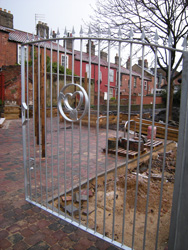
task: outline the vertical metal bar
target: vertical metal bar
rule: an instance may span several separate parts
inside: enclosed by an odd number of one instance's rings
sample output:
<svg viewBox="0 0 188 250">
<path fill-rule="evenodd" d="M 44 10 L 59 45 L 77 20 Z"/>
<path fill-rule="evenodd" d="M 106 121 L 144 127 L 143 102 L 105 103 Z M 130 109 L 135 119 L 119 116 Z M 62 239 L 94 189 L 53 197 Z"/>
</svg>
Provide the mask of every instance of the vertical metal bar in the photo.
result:
<svg viewBox="0 0 188 250">
<path fill-rule="evenodd" d="M 65 201 L 65 218 L 67 217 L 67 213 L 66 204 L 67 206 L 66 199 L 67 187 L 66 182 L 67 170 L 67 166 L 66 151 L 67 146 L 66 145 L 66 121 L 64 118 L 64 185 Z M 65 58 L 64 63 L 64 86 L 66 86 L 66 66 L 67 68 L 66 58 L 67 42 L 65 38 L 64 42 L 65 48 L 64 54 Z"/>
<path fill-rule="evenodd" d="M 97 91 L 98 95 L 97 100 L 97 124 L 96 134 L 97 132 L 96 139 L 96 166 L 95 183 L 95 227 L 94 229 L 96 233 L 97 225 L 97 196 L 98 180 L 98 162 L 99 148 L 98 150 L 99 144 L 99 122 L 100 106 L 100 63 L 100 40 L 98 40 L 98 87 Z"/>
<path fill-rule="evenodd" d="M 46 76 L 47 72 L 45 71 L 47 71 L 46 66 L 46 42 L 44 45 L 44 111 L 45 115 L 44 113 L 45 121 L 45 167 L 46 183 L 46 206 L 48 209 L 48 175 L 47 158 L 47 127 L 46 110 L 46 96 L 47 92 L 46 87 L 47 81 Z"/>
<path fill-rule="evenodd" d="M 35 49 L 35 47 L 32 43 L 32 72 L 33 88 L 33 142 L 34 158 L 34 173 L 35 189 L 35 198 L 37 201 L 37 190 L 36 186 L 37 188 L 36 181 L 36 149 L 35 145 L 36 147 L 35 134 L 35 78 L 34 73 L 35 75 L 35 68 L 34 70 L 35 61 L 34 63 L 35 57 L 34 53 Z"/>
<path fill-rule="evenodd" d="M 50 118 L 51 130 L 50 128 L 51 134 L 51 171 L 52 177 L 51 175 L 52 189 L 52 212 L 54 209 L 54 180 L 53 180 L 54 178 L 53 173 L 54 175 L 53 170 L 54 170 L 53 167 L 53 108 L 52 101 L 53 103 L 52 88 L 52 82 L 53 74 L 52 70 L 53 56 L 52 46 L 53 46 L 52 42 L 51 41 L 50 56 Z"/>
<path fill-rule="evenodd" d="M 104 203 L 103 220 L 103 238 L 105 235 L 105 228 L 106 212 L 106 194 L 107 178 L 107 174 L 108 158 L 108 141 L 109 125 L 109 98 L 110 82 L 110 40 L 108 40 L 108 76 L 107 99 L 107 111 L 106 128 L 106 145 L 105 162 L 105 176 L 104 193 Z"/>
<path fill-rule="evenodd" d="M 124 244 L 124 240 L 125 222 L 125 216 L 126 202 L 127 186 L 127 182 L 128 164 L 128 160 L 129 142 L 129 132 L 127 133 L 127 152 L 126 157 L 125 174 L 125 182 L 124 197 L 123 214 L 122 234 L 122 245 Z M 134 44 L 130 43 L 130 66 L 129 83 L 129 100 L 128 115 L 128 132 L 130 129 L 130 122 L 131 104 L 131 97 L 132 79 L 132 57 L 133 45 Z"/>
<path fill-rule="evenodd" d="M 58 177 L 57 175 L 58 181 L 58 213 L 60 213 L 60 193 L 59 178 L 60 174 L 59 167 L 59 113 L 57 108 L 57 157 Z M 57 99 L 58 101 L 59 91 L 59 41 L 58 39 L 57 45 L 58 49 L 57 50 Z"/>
<path fill-rule="evenodd" d="M 31 186 L 31 175 L 30 158 L 30 127 L 29 110 L 29 47 L 27 44 L 27 49 L 26 53 L 27 57 L 26 60 L 27 74 L 26 78 L 27 84 L 27 119 L 28 123 L 27 121 L 28 137 L 28 162 L 29 178 L 29 189 L 30 199 L 32 199 Z"/>
<path fill-rule="evenodd" d="M 73 179 L 74 173 L 74 157 L 73 159 L 74 155 L 74 125 L 72 121 L 71 139 L 71 168 L 72 166 L 71 170 L 72 168 L 71 175 L 71 184 L 72 200 L 72 222 L 73 220 L 73 189 L 74 183 Z M 74 40 L 72 40 L 72 83 L 74 83 Z"/>
<path fill-rule="evenodd" d="M 188 86 L 187 81 L 188 83 L 188 53 L 186 50 L 183 54 L 183 67 L 182 76 L 181 93 L 181 97 L 179 125 L 178 146 L 177 150 L 176 167 L 174 189 L 171 218 L 170 231 L 169 238 L 168 249 L 174 249 L 172 250 L 180 249 L 184 249 L 188 247 L 187 227 L 188 211 L 187 213 L 188 201 L 187 193 L 188 187 L 188 181 L 187 183 L 188 175 L 188 156 L 187 152 L 188 144 Z"/>
<path fill-rule="evenodd" d="M 82 149 L 81 145 L 82 131 L 82 123 L 80 119 L 79 130 L 79 224 L 81 224 L 81 159 Z M 80 39 L 80 86 L 82 86 L 82 57 L 83 41 L 84 40 Z"/>
<path fill-rule="evenodd" d="M 116 139 L 116 146 L 115 163 L 115 168 L 114 185 L 114 194 L 113 211 L 113 215 L 112 232 L 112 239 L 114 242 L 114 233 L 115 221 L 116 203 L 116 191 L 117 175 L 118 157 L 118 144 L 119 132 L 119 128 L 120 110 L 120 90 L 121 72 L 121 42 L 119 42 L 119 49 L 118 56 L 119 54 L 118 77 L 118 99 L 117 116 L 117 122 Z"/>
<path fill-rule="evenodd" d="M 24 177 L 25 195 L 25 199 L 29 198 L 28 197 L 27 176 L 27 159 L 26 142 L 26 128 L 24 124 L 26 118 L 25 117 L 25 113 L 26 113 L 24 108 L 22 106 L 22 129 L 23 147 L 23 153 L 24 171 Z M 22 46 L 21 49 L 21 81 L 22 87 L 21 92 L 22 104 L 25 103 L 25 59 L 25 53 L 24 46 Z"/>
<path fill-rule="evenodd" d="M 38 126 L 39 142 L 39 162 L 40 178 L 40 187 L 41 203 L 42 205 L 42 178 L 41 161 L 41 118 L 40 120 L 41 116 L 41 112 L 40 95 L 40 42 L 38 45 L 38 118 L 39 122 Z"/>
<path fill-rule="evenodd" d="M 89 39 L 89 69 L 89 76 L 88 93 L 89 98 L 88 113 L 88 150 L 87 167 L 87 221 L 86 226 L 88 229 L 89 215 L 89 182 L 90 166 L 90 108 L 91 92 L 91 39 Z"/>
<path fill-rule="evenodd" d="M 134 249 L 134 239 L 135 233 L 136 215 L 137 204 L 138 192 L 138 176 L 139 172 L 140 154 L 140 146 L 141 142 L 142 124 L 143 106 L 143 99 L 144 81 L 144 59 L 145 47 L 146 46 L 142 45 L 142 68 L 141 91 L 141 97 L 140 112 L 140 116 L 139 133 L 139 138 L 138 151 L 137 168 L 136 182 L 135 199 L 134 213 L 133 218 L 133 224 L 132 241 L 132 249 Z"/>
<path fill-rule="evenodd" d="M 157 47 L 155 47 L 155 65 L 154 82 L 154 87 L 153 104 L 152 121 L 152 129 L 151 144 L 150 151 L 149 168 L 148 184 L 147 189 L 147 200 L 146 205 L 145 222 L 144 230 L 143 245 L 143 250 L 145 249 L 146 234 L 147 224 L 148 211 L 149 199 L 150 188 L 151 172 L 152 159 L 153 147 L 153 135 L 154 127 L 155 111 L 156 95 L 156 91 L 157 73 Z"/>
<path fill-rule="evenodd" d="M 74 141 L 74 138 L 73 140 L 74 134 L 74 125 L 72 121 L 71 128 L 72 128 L 71 133 L 71 190 L 72 200 L 71 205 L 72 209 L 71 207 L 72 215 L 72 222 L 73 220 L 73 189 L 74 183 L 73 185 L 74 181 L 73 183 L 74 168 L 74 158 L 73 160 L 74 154 L 73 155 L 74 149 L 73 145 Z"/>
<path fill-rule="evenodd" d="M 163 157 L 162 174 L 161 183 L 160 196 L 159 207 L 158 214 L 157 229 L 156 236 L 155 249 L 157 250 L 158 244 L 159 228 L 160 222 L 160 218 L 162 203 L 163 188 L 164 180 L 165 163 L 166 155 L 167 138 L 168 132 L 168 122 L 169 112 L 170 94 L 170 88 L 171 82 L 170 84 L 171 79 L 170 75 L 171 71 L 171 50 L 169 50 L 168 53 L 168 78 L 167 95 L 166 112 L 165 136 L 164 141 L 164 148 Z"/>
</svg>

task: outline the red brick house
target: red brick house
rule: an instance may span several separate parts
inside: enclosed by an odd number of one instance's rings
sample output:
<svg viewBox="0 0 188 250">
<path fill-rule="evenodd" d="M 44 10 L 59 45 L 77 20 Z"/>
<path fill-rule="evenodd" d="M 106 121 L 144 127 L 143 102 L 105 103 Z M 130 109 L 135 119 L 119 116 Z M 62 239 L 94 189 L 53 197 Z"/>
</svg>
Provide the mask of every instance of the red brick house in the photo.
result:
<svg viewBox="0 0 188 250">
<path fill-rule="evenodd" d="M 92 41 L 91 52 L 91 77 L 94 81 L 95 86 L 94 87 L 95 93 L 97 93 L 98 87 L 98 78 L 100 77 L 100 92 L 102 92 L 104 96 L 105 94 L 106 92 L 107 94 L 108 80 L 108 70 L 107 53 L 101 51 L 100 66 L 100 75 L 99 77 L 98 74 L 98 56 L 95 55 L 95 46 L 93 42 Z M 109 92 L 110 98 L 115 97 L 116 93 L 117 81 L 116 82 L 117 69 L 117 65 L 110 63 L 110 94 Z M 86 72 L 88 77 L 89 77 L 89 56 L 88 45 L 87 48 L 87 52 L 83 52 L 82 55 L 82 77 L 84 77 Z M 75 74 L 79 75 L 80 77 L 80 57 L 81 59 L 80 51 L 75 51 Z"/>
<path fill-rule="evenodd" d="M 20 67 L 16 67 L 16 75 L 10 79 L 10 75 L 6 76 L 6 73 L 11 69 L 7 67 L 15 65 L 20 65 L 21 61 L 21 44 L 33 40 L 33 34 L 18 30 L 13 28 L 13 15 L 10 13 L 0 9 L 0 48 L 1 52 L 0 61 L 0 68 L 2 68 L 1 74 L 5 74 L 1 79 L 4 79 L 6 100 L 16 99 L 17 104 L 20 105 L 20 101 L 18 97 L 15 97 L 15 92 L 17 89 L 21 89 L 21 80 Z M 108 86 L 108 62 L 107 60 L 108 56 L 106 52 L 102 51 L 100 53 L 100 76 L 98 74 L 98 57 L 95 53 L 95 46 L 92 40 L 91 45 L 91 78 L 94 83 L 94 88 L 95 96 L 97 96 L 98 84 L 98 78 L 100 78 L 100 92 L 104 100 L 106 99 Z M 118 54 L 115 57 L 115 63 L 110 63 L 110 86 L 109 97 L 117 97 L 119 61 Z M 130 73 L 129 69 L 121 66 L 121 76 L 120 89 L 121 99 L 128 99 L 129 91 Z M 67 40 L 67 51 L 66 49 L 67 57 L 64 56 L 64 47 L 59 44 L 59 59 L 60 65 L 64 65 L 65 58 L 67 61 L 67 67 L 72 70 L 72 45 L 71 40 Z M 133 68 L 132 75 L 132 88 L 131 93 L 134 98 L 140 96 L 141 90 L 141 73 Z M 82 52 L 82 72 L 81 77 L 85 77 L 85 72 L 89 77 L 89 47 L 87 43 L 86 48 L 86 52 Z M 150 75 L 145 75 L 144 82 L 144 96 L 152 93 L 154 81 Z M 44 37 L 45 32 L 48 39 L 49 35 L 49 29 L 47 24 L 39 22 L 37 25 L 37 35 L 34 36 L 34 40 L 37 40 L 40 31 L 40 37 Z M 74 50 L 74 73 L 78 76 L 80 76 L 80 64 L 81 56 L 80 51 Z M 53 62 L 57 62 L 57 43 L 48 41 L 45 42 L 47 50 L 47 56 L 50 56 L 51 43 L 52 44 L 53 54 Z M 26 46 L 25 50 L 29 49 L 28 56 L 31 61 L 31 52 L 32 46 Z M 30 79 L 30 83 L 32 83 L 32 76 Z M 43 42 L 40 47 L 44 47 Z M 2 92 L 0 97 L 2 100 Z M 36 51 L 37 54 L 37 47 L 35 47 Z M 55 34 L 53 34 L 54 38 Z"/>
<path fill-rule="evenodd" d="M 0 59 L 0 70 L 1 68 L 0 77 L 0 99 L 10 101 L 14 100 L 19 106 L 21 101 L 20 93 L 21 89 L 21 67 L 19 66 L 21 63 L 21 44 L 30 41 L 34 38 L 34 40 L 38 40 L 38 35 L 33 36 L 33 34 L 18 30 L 13 28 L 13 15 L 5 10 L 0 9 L 0 52 L 1 50 Z M 37 25 L 37 35 L 40 31 L 40 37 L 43 38 L 46 30 L 47 39 L 49 36 L 49 28 L 46 23 L 39 22 Z M 59 44 L 59 61 L 60 65 L 64 65 L 65 56 L 64 55 L 64 47 Z M 66 52 L 67 68 L 72 68 L 72 53 L 67 48 Z M 56 42 L 52 42 L 53 58 L 53 62 L 57 62 L 57 52 L 58 46 Z M 46 42 L 46 53 L 50 58 L 51 42 Z M 24 46 L 26 51 L 29 47 L 28 55 L 30 61 L 32 56 L 31 50 L 33 46 Z M 45 47 L 43 43 L 41 43 L 41 47 Z M 29 81 L 32 82 L 32 76 Z M 37 54 L 37 47 L 35 47 Z"/>
</svg>

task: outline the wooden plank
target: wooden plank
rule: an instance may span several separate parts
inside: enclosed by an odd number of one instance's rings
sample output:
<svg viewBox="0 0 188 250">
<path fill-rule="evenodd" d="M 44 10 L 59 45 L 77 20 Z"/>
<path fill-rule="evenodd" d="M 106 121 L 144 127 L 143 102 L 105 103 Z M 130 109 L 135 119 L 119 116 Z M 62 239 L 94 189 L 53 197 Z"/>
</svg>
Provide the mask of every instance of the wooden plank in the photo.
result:
<svg viewBox="0 0 188 250">
<path fill-rule="evenodd" d="M 152 148 L 153 147 L 154 148 L 158 147 L 158 146 L 163 144 L 163 142 L 161 141 L 155 141 L 154 139 L 153 144 Z M 147 143 L 144 144 L 145 147 L 150 148 L 151 146 L 151 140 L 148 140 Z"/>
<path fill-rule="evenodd" d="M 168 132 L 167 139 L 170 140 L 178 141 L 178 129 L 171 126 L 168 126 Z M 155 122 L 155 126 L 157 127 L 156 136 L 158 138 L 163 138 L 164 140 L 165 134 L 165 124 L 163 124 Z M 148 135 L 147 134 L 148 125 L 149 126 L 151 126 L 153 122 L 148 120 L 142 119 L 142 134 Z M 136 117 L 134 119 L 136 122 L 136 132 L 139 132 L 140 119 Z M 131 124 L 130 126 L 131 130 L 134 130 L 134 124 Z"/>
</svg>

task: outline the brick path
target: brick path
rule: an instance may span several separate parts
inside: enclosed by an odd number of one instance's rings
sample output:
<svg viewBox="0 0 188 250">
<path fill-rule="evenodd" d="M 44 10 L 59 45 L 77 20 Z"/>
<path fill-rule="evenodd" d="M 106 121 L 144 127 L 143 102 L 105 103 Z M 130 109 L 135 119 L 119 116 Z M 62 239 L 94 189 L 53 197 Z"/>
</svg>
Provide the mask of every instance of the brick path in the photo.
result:
<svg viewBox="0 0 188 250">
<path fill-rule="evenodd" d="M 21 120 L 12 120 L 2 128 L 0 130 L 0 141 L 1 145 L 0 156 L 0 249 L 13 249 L 17 250 L 34 249 L 47 249 L 86 250 L 112 250 L 119 249 L 105 242 L 90 234 L 79 229 L 56 217 L 25 201 L 24 188 L 24 173 L 23 166 L 22 143 L 22 139 Z"/>
</svg>

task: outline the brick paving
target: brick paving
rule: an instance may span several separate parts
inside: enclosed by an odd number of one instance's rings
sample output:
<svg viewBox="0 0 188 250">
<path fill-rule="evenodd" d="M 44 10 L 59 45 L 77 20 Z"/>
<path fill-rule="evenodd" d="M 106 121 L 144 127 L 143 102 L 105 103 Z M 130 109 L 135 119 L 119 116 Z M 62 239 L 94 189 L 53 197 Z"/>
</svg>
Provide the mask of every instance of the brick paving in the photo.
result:
<svg viewBox="0 0 188 250">
<path fill-rule="evenodd" d="M 28 249 L 32 250 L 37 249 L 47 249 L 86 250 L 114 250 L 118 248 L 86 232 L 85 232 L 78 228 L 31 204 L 25 201 L 24 186 L 24 174 L 22 148 L 22 134 L 21 119 L 17 120 L 12 120 L 2 128 L 0 130 L 0 141 L 1 145 L 0 156 L 0 249 L 8 249 L 23 250 Z"/>
</svg>

